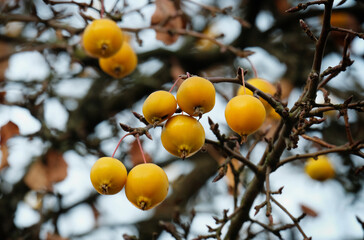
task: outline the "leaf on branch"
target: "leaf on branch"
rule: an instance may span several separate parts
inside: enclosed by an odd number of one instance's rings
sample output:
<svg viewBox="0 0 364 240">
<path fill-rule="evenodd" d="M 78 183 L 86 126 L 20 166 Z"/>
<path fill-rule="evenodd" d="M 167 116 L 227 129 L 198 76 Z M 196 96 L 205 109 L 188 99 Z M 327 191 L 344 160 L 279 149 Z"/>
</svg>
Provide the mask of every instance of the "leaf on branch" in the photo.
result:
<svg viewBox="0 0 364 240">
<path fill-rule="evenodd" d="M 17 125 L 11 121 L 8 122 L 8 123 L 1 127 L 0 136 L 0 144 L 6 144 L 7 140 L 16 135 L 19 135 L 19 129 Z"/>
<path fill-rule="evenodd" d="M 9 154 L 8 152 L 7 141 L 14 136 L 19 135 L 19 130 L 18 126 L 14 123 L 10 121 L 8 123 L 1 127 L 0 134 L 0 145 L 2 153 L 2 156 L 0 166 L 0 171 L 6 167 L 9 166 L 8 160 L 7 159 Z"/>
<path fill-rule="evenodd" d="M 287 9 L 291 8 L 290 2 L 289 4 L 287 0 L 274 0 L 274 3 L 276 8 L 280 14 L 284 14 Z"/>
<path fill-rule="evenodd" d="M 6 91 L 0 91 L 0 104 L 4 104 L 5 102 Z"/>
<path fill-rule="evenodd" d="M 304 213 L 309 216 L 314 217 L 314 218 L 318 216 L 318 213 L 314 210 L 306 205 L 302 204 L 300 206 L 303 213 Z"/>
<path fill-rule="evenodd" d="M 135 166 L 139 164 L 144 163 L 143 157 L 137 141 L 138 140 L 134 140 L 130 145 L 129 153 L 130 159 L 134 167 Z M 152 161 L 152 159 L 150 155 L 144 151 L 144 155 L 147 163 L 151 163 Z M 141 142 L 142 144 L 142 141 Z"/>
<path fill-rule="evenodd" d="M 138 240 L 138 238 L 136 236 L 132 235 L 123 234 L 123 239 L 126 240 Z"/>
<path fill-rule="evenodd" d="M 180 9 L 178 9 L 176 5 L 173 1 L 167 0 L 156 0 L 155 2 L 156 8 L 154 13 L 151 19 L 151 25 L 157 25 L 171 29 L 171 30 L 176 29 L 181 29 L 185 28 L 185 21 L 179 13 Z M 177 41 L 179 35 L 173 34 L 174 33 L 156 32 L 156 39 L 161 41 L 168 45 L 172 44 Z"/>
<path fill-rule="evenodd" d="M 68 166 L 63 157 L 63 153 L 53 149 L 50 149 L 46 154 L 45 156 L 48 179 L 51 183 L 54 183 L 59 182 L 65 179 L 67 175 L 67 170 Z"/>
<path fill-rule="evenodd" d="M 2 41 L 0 41 L 0 82 L 4 81 L 5 79 L 5 72 L 8 67 L 8 57 L 7 57 L 12 51 L 13 53 L 13 48 L 9 43 Z"/>
<path fill-rule="evenodd" d="M 175 81 L 178 81 L 176 87 L 178 88 L 183 81 L 184 80 L 180 79 L 180 75 L 182 75 L 186 72 L 183 68 L 179 62 L 177 58 L 171 58 L 170 64 L 171 62 L 170 74 L 172 79 L 175 79 Z"/>
<path fill-rule="evenodd" d="M 34 162 L 30 167 L 27 173 L 24 178 L 24 181 L 27 186 L 33 190 L 42 190 L 51 191 L 54 183 L 64 180 L 67 175 L 67 170 L 68 166 L 63 157 L 62 153 L 54 149 L 50 149 L 44 156 L 44 162 L 40 159 Z"/>
<path fill-rule="evenodd" d="M 69 240 L 69 238 L 64 238 L 57 234 L 47 233 L 47 237 L 46 240 Z"/>
<path fill-rule="evenodd" d="M 30 189 L 38 191 L 40 190 L 42 191 L 47 190 L 45 191 L 50 191 L 52 190 L 52 186 L 50 182 L 48 181 L 47 176 L 47 170 L 44 164 L 39 160 L 38 160 L 32 164 L 24 178 L 25 183 Z"/>
</svg>

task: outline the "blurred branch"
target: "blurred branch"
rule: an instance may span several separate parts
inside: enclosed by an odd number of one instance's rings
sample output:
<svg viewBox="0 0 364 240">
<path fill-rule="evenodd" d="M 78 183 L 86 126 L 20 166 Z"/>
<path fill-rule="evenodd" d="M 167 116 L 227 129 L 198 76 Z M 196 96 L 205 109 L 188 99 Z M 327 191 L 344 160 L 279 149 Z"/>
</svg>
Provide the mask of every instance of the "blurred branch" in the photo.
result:
<svg viewBox="0 0 364 240">
<path fill-rule="evenodd" d="M 174 29 L 156 25 L 152 26 L 150 26 L 139 28 L 121 28 L 125 31 L 130 32 L 137 34 L 141 31 L 149 29 L 152 29 L 158 32 L 165 33 L 167 33 L 173 36 L 174 35 L 179 35 L 190 36 L 202 39 L 205 39 L 210 41 L 219 46 L 221 50 L 221 52 L 229 51 L 236 55 L 236 56 L 244 58 L 245 57 L 249 56 L 254 53 L 253 52 L 246 50 L 242 50 L 232 46 L 233 45 L 227 45 L 206 34 L 201 33 L 196 31 L 184 29 Z"/>
<path fill-rule="evenodd" d="M 325 4 L 328 2 L 325 0 L 320 0 L 316 1 L 313 1 L 305 3 L 301 3 L 296 6 L 291 8 L 285 11 L 288 13 L 293 13 L 301 10 L 305 10 L 308 7 L 312 5 L 316 5 Z"/>
<path fill-rule="evenodd" d="M 5 23 L 13 21 L 28 22 L 42 23 L 51 28 L 56 29 L 66 30 L 68 32 L 72 35 L 78 34 L 82 32 L 84 30 L 81 28 L 77 28 L 73 27 L 68 24 L 64 23 L 61 22 L 56 19 L 42 19 L 37 16 L 33 15 L 15 14 L 1 14 L 0 17 L 0 23 Z"/>
<path fill-rule="evenodd" d="M 364 144 L 360 142 L 356 142 L 355 144 L 349 145 L 338 146 L 332 147 L 328 149 L 319 151 L 313 153 L 301 154 L 297 154 L 293 156 L 282 159 L 279 163 L 277 167 L 279 167 L 287 163 L 300 159 L 316 158 L 321 155 L 325 155 L 329 153 L 339 153 L 343 152 L 362 155 L 358 152 L 360 152 L 360 150 L 364 148 Z"/>
</svg>

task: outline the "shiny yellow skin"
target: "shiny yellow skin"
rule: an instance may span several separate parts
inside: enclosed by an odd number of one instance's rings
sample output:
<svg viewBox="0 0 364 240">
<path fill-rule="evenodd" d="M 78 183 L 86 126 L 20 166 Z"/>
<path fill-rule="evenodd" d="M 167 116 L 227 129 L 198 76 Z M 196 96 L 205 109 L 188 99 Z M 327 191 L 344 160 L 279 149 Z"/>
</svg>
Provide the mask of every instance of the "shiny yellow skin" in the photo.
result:
<svg viewBox="0 0 364 240">
<path fill-rule="evenodd" d="M 130 171 L 127 178 L 127 182 L 125 188 L 125 192 L 127 197 L 130 202 L 138 208 L 142 210 L 148 210 L 156 206 L 160 203 L 166 198 L 168 191 L 169 185 L 169 181 L 167 176 L 163 169 L 155 164 L 151 163 L 144 163 L 136 166 Z"/>
<path fill-rule="evenodd" d="M 268 117 L 274 120 L 280 120 L 281 118 L 281 116 L 276 112 L 274 108 L 270 108 L 267 113 L 268 113 Z"/>
<path fill-rule="evenodd" d="M 160 123 L 171 117 L 175 112 L 177 108 L 177 102 L 174 96 L 169 92 L 161 90 L 152 93 L 147 97 L 143 104 L 142 110 L 145 118 L 150 124 L 153 124 Z"/>
<path fill-rule="evenodd" d="M 276 92 L 276 90 L 275 86 L 266 80 L 259 78 L 253 78 L 247 81 L 247 82 L 255 87 L 261 91 L 265 93 L 269 94 L 273 96 Z M 237 96 L 238 95 L 245 95 L 243 94 L 253 95 L 253 92 L 247 88 L 246 89 L 246 93 L 244 93 L 244 88 L 242 85 L 238 90 Z M 267 101 L 266 101 L 260 97 L 259 96 L 259 100 L 261 100 L 263 104 L 267 111 L 268 113 L 272 108 Z"/>
<path fill-rule="evenodd" d="M 214 48 L 217 48 L 217 45 L 208 39 L 203 39 L 201 38 L 197 40 L 195 44 L 196 48 L 202 51 L 208 51 Z M 217 35 L 213 29 L 213 26 L 208 26 L 202 33 L 208 36 L 208 37 L 215 38 L 218 34 Z"/>
<path fill-rule="evenodd" d="M 112 195 L 117 193 L 121 191 L 124 186 L 126 182 L 127 176 L 127 171 L 125 167 L 122 162 L 117 159 L 109 157 L 102 157 L 96 161 L 91 169 L 90 177 L 92 184 L 97 191 L 101 194 L 108 195 Z"/>
<path fill-rule="evenodd" d="M 334 177 L 335 175 L 335 170 L 333 166 L 328 157 L 324 155 L 319 155 L 316 161 L 314 158 L 312 158 L 308 159 L 305 166 L 305 173 L 313 179 L 319 181 L 325 181 Z"/>
<path fill-rule="evenodd" d="M 253 133 L 260 128 L 264 121 L 266 116 L 266 111 L 261 101 L 255 97 L 250 95 L 238 95 L 231 99 L 228 103 L 225 109 L 225 118 L 227 123 L 231 129 L 237 133 L 242 136 L 246 136 Z"/>
<path fill-rule="evenodd" d="M 83 33 L 82 42 L 84 49 L 88 55 L 95 58 L 99 58 L 103 57 L 104 58 L 109 57 L 117 53 L 117 52 L 121 47 L 123 43 L 123 35 L 122 31 L 115 22 L 109 19 L 101 18 L 103 19 L 97 19 L 93 21 L 86 27 Z"/>
<path fill-rule="evenodd" d="M 192 116 L 199 116 L 212 110 L 215 104 L 215 98 L 216 92 L 214 87 L 212 83 L 208 80 L 204 78 L 195 76 L 189 78 L 182 82 L 182 83 L 179 87 L 176 95 L 178 104 L 181 109 L 185 112 Z"/>
<path fill-rule="evenodd" d="M 117 53 L 110 57 L 106 58 L 99 58 L 99 65 L 102 70 L 109 75 L 115 78 L 122 78 L 132 73 L 135 69 L 137 65 L 138 61 L 136 53 L 134 51 L 128 42 L 125 41 L 120 49 Z"/>
<path fill-rule="evenodd" d="M 183 159 L 191 156 L 201 149 L 204 144 L 205 140 L 205 134 L 204 129 L 200 122 L 194 118 L 190 116 L 186 115 L 176 115 L 167 120 L 166 124 L 163 128 L 161 135 L 161 140 L 162 144 L 167 151 L 173 155 L 179 157 Z"/>
</svg>

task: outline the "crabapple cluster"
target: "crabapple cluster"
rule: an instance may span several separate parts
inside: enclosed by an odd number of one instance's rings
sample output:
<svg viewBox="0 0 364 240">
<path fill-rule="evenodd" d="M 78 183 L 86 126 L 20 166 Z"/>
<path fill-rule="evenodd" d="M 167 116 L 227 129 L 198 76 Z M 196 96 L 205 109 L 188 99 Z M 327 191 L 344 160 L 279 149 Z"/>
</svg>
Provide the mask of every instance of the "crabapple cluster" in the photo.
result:
<svg viewBox="0 0 364 240">
<path fill-rule="evenodd" d="M 128 174 L 126 169 L 123 163 L 117 159 L 112 157 L 102 157 L 96 161 L 91 169 L 90 178 L 93 186 L 100 194 L 109 195 L 115 194 L 121 191 L 125 187 L 125 193 L 128 200 L 139 209 L 144 210 L 148 210 L 156 206 L 164 200 L 167 195 L 169 186 L 168 178 L 164 170 L 155 164 L 149 163 L 139 164 L 132 168 Z"/>
<path fill-rule="evenodd" d="M 175 98 L 170 92 L 160 90 L 149 95 L 143 104 L 143 114 L 146 120 L 151 124 L 155 125 L 167 121 L 164 125 L 161 135 L 161 140 L 162 144 L 167 151 L 173 155 L 183 159 L 191 156 L 200 150 L 204 144 L 205 140 L 205 132 L 203 126 L 195 117 L 201 118 L 202 115 L 212 110 L 215 104 L 215 97 L 216 93 L 213 84 L 208 80 L 204 78 L 196 76 L 192 76 L 183 81 L 178 90 Z M 174 115 L 177 109 L 177 104 L 183 112 L 187 113 L 187 115 L 178 114 Z"/>
<path fill-rule="evenodd" d="M 122 78 L 132 73 L 135 69 L 137 65 L 137 56 L 124 35 L 122 31 L 115 22 L 109 19 L 101 18 L 103 19 L 96 19 L 86 27 L 83 33 L 82 44 L 85 51 L 89 56 L 99 59 L 99 65 L 102 70 L 109 75 L 115 78 Z"/>
</svg>

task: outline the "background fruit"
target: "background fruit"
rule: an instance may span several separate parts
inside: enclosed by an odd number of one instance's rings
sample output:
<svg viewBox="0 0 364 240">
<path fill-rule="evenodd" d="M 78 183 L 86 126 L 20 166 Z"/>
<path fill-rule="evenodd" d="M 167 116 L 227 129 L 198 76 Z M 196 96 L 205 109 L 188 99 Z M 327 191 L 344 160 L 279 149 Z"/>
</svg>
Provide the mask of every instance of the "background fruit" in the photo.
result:
<svg viewBox="0 0 364 240">
<path fill-rule="evenodd" d="M 152 163 L 147 163 L 143 164 L 140 164 L 136 166 L 129 172 L 125 189 L 126 196 L 131 203 L 137 207 L 142 210 L 148 210 L 154 207 L 163 201 L 166 197 L 168 192 L 169 184 L 168 178 L 166 174 L 163 169 L 156 165 Z"/>
<path fill-rule="evenodd" d="M 360 25 L 358 21 L 355 16 L 347 12 L 332 12 L 331 19 L 331 25 L 334 27 L 338 27 L 348 29 L 355 31 L 360 31 Z M 331 32 L 330 33 L 331 37 L 334 41 L 336 43 L 339 45 L 344 46 L 344 41 L 346 34 L 347 33 L 341 32 L 333 31 Z M 349 40 L 350 41 L 353 39 L 353 35 L 349 35 L 348 41 Z"/>
<path fill-rule="evenodd" d="M 306 174 L 310 176 L 312 179 L 320 181 L 324 181 L 334 177 L 335 173 L 334 167 L 333 166 L 328 157 L 324 155 L 319 155 L 316 161 L 314 158 L 312 158 L 308 159 L 305 166 L 305 170 Z"/>
<path fill-rule="evenodd" d="M 275 86 L 266 80 L 259 78 L 253 78 L 247 81 L 247 82 L 260 90 L 265 93 L 269 94 L 273 96 L 276 92 L 276 90 Z M 247 88 L 246 89 L 246 93 L 244 93 L 244 88 L 245 87 L 241 86 L 238 91 L 237 95 L 241 95 L 246 94 L 253 95 L 253 92 Z M 261 100 L 264 106 L 268 111 L 271 107 L 268 102 L 263 99 L 260 97 L 259 96 L 259 100 Z"/>
<path fill-rule="evenodd" d="M 87 54 L 93 57 L 97 58 L 104 57 L 109 57 L 115 54 L 121 47 L 123 43 L 123 34 L 121 30 L 113 20 L 103 18 L 101 19 L 97 19 L 95 20 L 85 28 L 82 39 L 83 46 Z"/>
<path fill-rule="evenodd" d="M 172 117 L 168 120 L 163 128 L 161 136 L 161 140 L 164 147 L 167 151 L 174 155 L 183 159 L 187 157 L 191 156 L 197 152 L 204 145 L 205 139 L 205 134 L 202 124 L 194 118 L 189 116 L 183 115 L 178 115 Z"/>
<path fill-rule="evenodd" d="M 195 76 L 189 78 L 182 82 L 177 92 L 177 102 L 180 108 L 185 112 L 192 116 L 199 116 L 212 110 L 215 104 L 215 89 L 212 83 L 208 80 L 204 78 Z"/>
<path fill-rule="evenodd" d="M 170 117 L 175 113 L 177 106 L 177 102 L 175 98 L 171 93 L 166 91 L 161 90 L 151 93 L 144 102 L 142 108 L 143 114 L 146 120 L 151 124 L 159 123 L 162 122 Z"/>
<path fill-rule="evenodd" d="M 202 51 L 209 51 L 209 50 L 217 48 L 217 45 L 211 41 L 207 39 L 206 39 L 201 38 L 197 40 L 195 44 L 196 48 Z M 214 25 L 211 25 L 206 28 L 201 32 L 209 37 L 214 38 L 218 36 L 220 34 L 217 34 L 216 30 L 214 27 Z"/>
<path fill-rule="evenodd" d="M 115 78 L 122 78 L 132 73 L 135 69 L 137 65 L 138 59 L 137 61 L 137 56 L 136 54 L 128 42 L 124 41 L 123 45 L 122 46 L 118 52 L 112 56 L 107 58 L 99 58 L 99 64 L 101 69 L 106 73 Z"/>
<path fill-rule="evenodd" d="M 263 124 L 266 115 L 266 111 L 261 101 L 253 96 L 249 95 L 238 95 L 231 99 L 228 103 L 225 109 L 225 116 L 227 123 L 231 129 L 242 136 L 246 136 L 256 131 Z"/>
<path fill-rule="evenodd" d="M 90 174 L 90 178 L 93 185 L 96 190 L 101 194 L 110 195 L 118 193 L 124 187 L 127 177 L 127 172 L 125 167 L 122 162 L 114 158 L 108 157 L 102 157 L 96 161 L 91 170 Z"/>
</svg>

